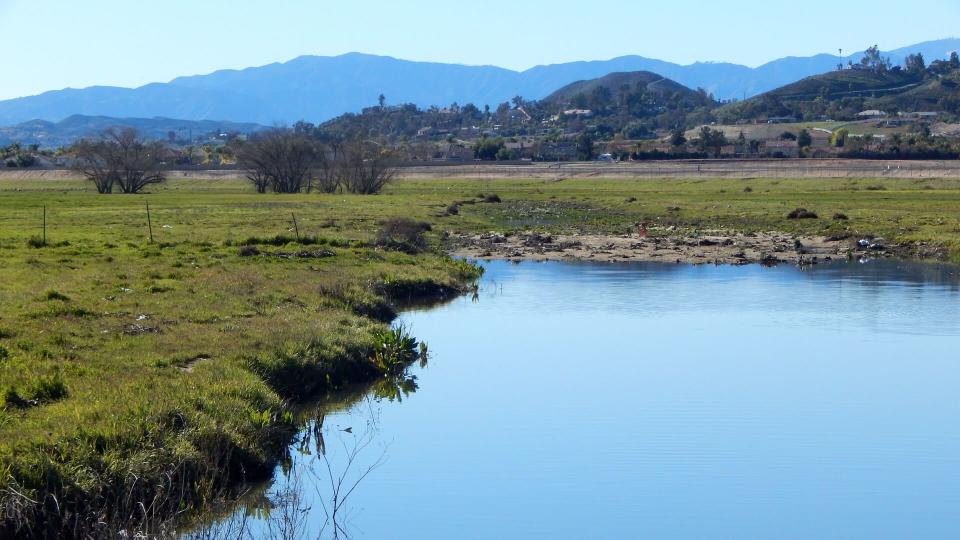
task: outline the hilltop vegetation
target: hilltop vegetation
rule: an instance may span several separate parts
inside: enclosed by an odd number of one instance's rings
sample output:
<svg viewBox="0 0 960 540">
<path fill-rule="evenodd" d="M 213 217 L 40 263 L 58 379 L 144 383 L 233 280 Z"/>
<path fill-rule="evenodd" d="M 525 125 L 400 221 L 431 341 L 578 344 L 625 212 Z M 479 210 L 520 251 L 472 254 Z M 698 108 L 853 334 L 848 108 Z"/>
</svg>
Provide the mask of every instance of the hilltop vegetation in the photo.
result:
<svg viewBox="0 0 960 540">
<path fill-rule="evenodd" d="M 716 114 L 718 121 L 726 123 L 775 117 L 791 117 L 800 120 L 830 119 L 848 120 L 865 110 L 880 110 L 889 114 L 904 112 L 933 111 L 960 116 L 960 58 L 955 52 L 948 61 L 937 60 L 928 67 L 921 55 L 911 55 L 904 66 L 890 66 L 888 61 L 869 59 L 869 53 L 860 64 L 849 66 L 845 69 L 813 76 L 747 100 L 727 105 L 719 109 Z"/>
</svg>

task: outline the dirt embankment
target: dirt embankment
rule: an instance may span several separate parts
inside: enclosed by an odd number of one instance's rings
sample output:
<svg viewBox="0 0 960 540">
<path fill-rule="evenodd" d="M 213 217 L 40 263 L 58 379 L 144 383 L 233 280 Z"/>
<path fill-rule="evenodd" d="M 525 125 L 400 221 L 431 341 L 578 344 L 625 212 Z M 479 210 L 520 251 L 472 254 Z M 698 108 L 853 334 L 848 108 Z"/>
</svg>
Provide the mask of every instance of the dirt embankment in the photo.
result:
<svg viewBox="0 0 960 540">
<path fill-rule="evenodd" d="M 745 234 L 714 231 L 696 235 L 684 235 L 668 230 L 652 230 L 650 236 L 643 238 L 636 235 L 545 235 L 531 232 L 505 235 L 497 233 L 452 237 L 454 255 L 479 259 L 548 260 L 560 261 L 579 260 L 605 262 L 653 262 L 703 264 L 760 264 L 773 265 L 783 263 L 805 265 L 852 257 L 869 258 L 905 255 L 903 246 L 888 245 L 883 239 L 831 238 L 768 233 Z"/>
</svg>

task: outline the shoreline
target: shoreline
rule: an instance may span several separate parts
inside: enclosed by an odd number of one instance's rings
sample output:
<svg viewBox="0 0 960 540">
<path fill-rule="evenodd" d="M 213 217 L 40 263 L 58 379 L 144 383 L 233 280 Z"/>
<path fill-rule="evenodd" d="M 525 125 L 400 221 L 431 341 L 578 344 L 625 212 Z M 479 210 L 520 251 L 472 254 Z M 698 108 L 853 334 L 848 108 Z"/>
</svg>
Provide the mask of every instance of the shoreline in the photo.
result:
<svg viewBox="0 0 960 540">
<path fill-rule="evenodd" d="M 850 236 L 828 237 L 769 232 L 757 233 L 740 233 L 725 231 L 706 231 L 696 234 L 686 234 L 667 229 L 653 228 L 645 239 L 638 235 L 544 234 L 529 231 L 503 234 L 493 232 L 475 235 L 451 236 L 452 255 L 469 259 L 489 260 L 572 261 L 608 262 L 655 262 L 675 264 L 716 264 L 735 265 L 758 264 L 770 266 L 780 264 L 811 265 L 843 259 L 865 258 L 943 259 L 942 249 L 934 247 L 891 244 L 880 238 Z"/>
</svg>

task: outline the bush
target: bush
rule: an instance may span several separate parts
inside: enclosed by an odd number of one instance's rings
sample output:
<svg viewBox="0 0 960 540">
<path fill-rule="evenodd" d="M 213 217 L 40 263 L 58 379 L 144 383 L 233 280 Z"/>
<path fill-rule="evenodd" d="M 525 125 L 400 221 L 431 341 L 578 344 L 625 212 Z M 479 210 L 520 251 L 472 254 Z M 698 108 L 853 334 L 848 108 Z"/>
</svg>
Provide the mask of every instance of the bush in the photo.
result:
<svg viewBox="0 0 960 540">
<path fill-rule="evenodd" d="M 9 356 L 9 352 L 4 346 L 0 345 L 0 361 L 3 361 L 8 359 L 10 355 Z"/>
<path fill-rule="evenodd" d="M 459 205 L 455 203 L 450 205 L 446 208 L 446 214 L 449 215 L 458 215 L 459 213 Z"/>
<path fill-rule="evenodd" d="M 428 223 L 407 218 L 399 217 L 385 221 L 378 232 L 376 243 L 380 247 L 413 253 L 421 251 L 426 247 L 424 233 L 433 229 Z"/>
<path fill-rule="evenodd" d="M 818 215 L 815 213 L 804 208 L 797 208 L 788 214 L 788 219 L 817 219 Z"/>
<path fill-rule="evenodd" d="M 489 194 L 482 198 L 484 203 L 498 203 L 502 202 L 500 197 L 496 194 Z"/>
<path fill-rule="evenodd" d="M 848 216 L 842 213 L 835 213 L 832 217 L 833 220 L 838 221 L 844 221 L 849 219 Z"/>
</svg>

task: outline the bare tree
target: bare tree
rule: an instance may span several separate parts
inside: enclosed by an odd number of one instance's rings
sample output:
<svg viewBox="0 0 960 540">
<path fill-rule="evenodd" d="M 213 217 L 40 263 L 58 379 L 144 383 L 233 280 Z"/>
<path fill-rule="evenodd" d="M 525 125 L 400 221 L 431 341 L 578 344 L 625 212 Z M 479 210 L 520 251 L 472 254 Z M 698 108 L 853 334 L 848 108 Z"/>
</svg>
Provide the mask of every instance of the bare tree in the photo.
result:
<svg viewBox="0 0 960 540">
<path fill-rule="evenodd" d="M 141 138 L 136 130 L 131 128 L 117 129 L 110 128 L 104 131 L 99 140 L 82 140 L 74 145 L 74 169 L 94 182 L 99 193 L 112 193 L 114 186 L 118 186 L 123 193 L 132 194 L 140 193 L 147 185 L 163 182 L 166 178 L 162 169 L 167 149 L 159 142 L 148 142 Z"/>
<path fill-rule="evenodd" d="M 82 139 L 74 144 L 72 150 L 73 156 L 72 169 L 94 182 L 98 193 L 103 194 L 111 194 L 117 177 L 117 162 L 112 147 L 104 141 L 97 141 Z"/>
<path fill-rule="evenodd" d="M 279 128 L 256 134 L 237 149 L 238 164 L 248 171 L 247 178 L 251 180 L 257 192 L 264 193 L 269 188 L 278 193 L 295 193 L 312 189 L 312 177 L 320 152 L 317 142 L 304 133 Z"/>
<path fill-rule="evenodd" d="M 390 182 L 396 177 L 396 171 L 391 153 L 372 141 L 355 140 L 344 145 L 336 160 L 341 184 L 348 192 L 358 194 L 377 194 Z"/>
</svg>

